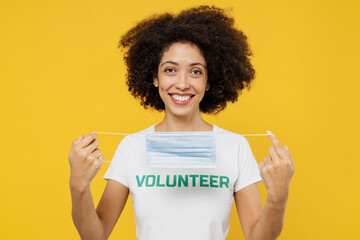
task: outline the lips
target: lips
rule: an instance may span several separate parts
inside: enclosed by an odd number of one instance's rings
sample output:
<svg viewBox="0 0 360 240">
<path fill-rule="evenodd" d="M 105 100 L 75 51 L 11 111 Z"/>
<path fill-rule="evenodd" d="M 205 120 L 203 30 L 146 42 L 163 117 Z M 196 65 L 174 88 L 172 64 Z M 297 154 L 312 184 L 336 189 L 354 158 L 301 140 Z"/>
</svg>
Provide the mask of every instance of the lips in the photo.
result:
<svg viewBox="0 0 360 240">
<path fill-rule="evenodd" d="M 173 94 L 169 94 L 173 102 L 180 105 L 184 105 L 191 101 L 193 96 L 195 95 L 189 94 L 185 94 L 171 93 Z"/>
</svg>

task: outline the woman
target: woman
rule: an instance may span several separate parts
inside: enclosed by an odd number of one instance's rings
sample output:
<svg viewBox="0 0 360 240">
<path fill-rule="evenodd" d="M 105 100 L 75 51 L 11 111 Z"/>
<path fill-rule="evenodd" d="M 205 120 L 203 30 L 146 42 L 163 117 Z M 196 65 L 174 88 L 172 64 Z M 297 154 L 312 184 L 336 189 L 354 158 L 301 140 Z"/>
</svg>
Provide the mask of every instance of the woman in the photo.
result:
<svg viewBox="0 0 360 240">
<path fill-rule="evenodd" d="M 243 136 L 225 130 L 203 120 L 200 113 L 217 113 L 224 109 L 228 101 L 235 102 L 242 89 L 248 87 L 255 74 L 249 59 L 251 54 L 244 34 L 233 27 L 234 20 L 224 14 L 221 8 L 201 6 L 196 8 L 185 10 L 175 16 L 168 14 L 158 15 L 144 20 L 128 31 L 121 39 L 120 46 L 129 48 L 124 58 L 128 67 L 127 84 L 132 95 L 141 99 L 141 105 L 166 112 L 163 121 L 139 132 L 125 137 L 118 147 L 104 178 L 108 180 L 105 190 L 96 210 L 91 195 L 90 184 L 104 162 L 95 133 L 80 137 L 73 142 L 69 155 L 71 170 L 70 184 L 72 200 L 72 214 L 75 225 L 82 239 L 108 239 L 125 205 L 129 192 L 132 196 L 137 227 L 137 239 L 225 239 L 228 233 L 231 208 L 234 200 L 243 230 L 246 239 L 276 239 L 281 233 L 285 209 L 289 191 L 289 186 L 295 167 L 287 147 L 283 147 L 273 134 L 269 136 L 273 144 L 269 149 L 270 156 L 267 156 L 257 165 L 247 141 Z M 183 136 L 187 137 L 187 145 L 182 147 L 183 152 L 189 150 L 189 145 L 197 144 L 196 138 L 200 135 L 215 139 L 216 151 L 215 161 L 210 161 L 207 167 L 196 165 L 202 163 L 195 157 L 190 160 L 185 168 L 180 160 L 172 168 L 166 158 L 151 162 L 152 156 L 159 154 L 151 152 L 148 137 L 158 133 L 169 133 L 168 143 L 176 142 Z M 267 200 L 263 210 L 256 184 L 262 180 L 267 190 Z M 210 154 L 214 154 L 209 146 L 209 140 L 204 142 Z M 163 151 L 169 151 L 166 144 Z"/>
</svg>

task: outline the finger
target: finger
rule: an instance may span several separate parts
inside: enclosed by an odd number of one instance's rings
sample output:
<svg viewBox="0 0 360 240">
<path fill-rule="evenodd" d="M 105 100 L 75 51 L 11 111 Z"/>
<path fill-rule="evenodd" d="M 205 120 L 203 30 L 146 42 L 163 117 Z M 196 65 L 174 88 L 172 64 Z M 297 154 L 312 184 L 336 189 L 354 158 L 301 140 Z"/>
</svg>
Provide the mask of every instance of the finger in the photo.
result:
<svg viewBox="0 0 360 240">
<path fill-rule="evenodd" d="M 85 148 L 88 153 L 92 153 L 96 150 L 99 145 L 99 140 L 95 139 L 94 139 L 92 143 L 88 146 Z"/>
<path fill-rule="evenodd" d="M 279 156 L 274 147 L 275 146 L 270 146 L 269 149 L 269 153 L 271 157 L 271 159 L 273 162 L 277 162 L 281 161 Z"/>
<path fill-rule="evenodd" d="M 83 138 L 83 135 L 79 135 L 81 136 L 79 137 L 72 142 L 72 146 L 70 147 L 73 147 L 77 145 Z"/>
<path fill-rule="evenodd" d="M 293 159 L 291 154 L 288 149 L 287 145 L 284 146 L 286 152 L 287 152 L 288 155 L 290 160 L 291 165 L 294 165 Z"/>
<path fill-rule="evenodd" d="M 287 145 L 284 146 L 285 151 L 292 160 L 292 155 L 288 149 Z"/>
<path fill-rule="evenodd" d="M 265 165 L 270 165 L 272 161 L 271 157 L 267 155 L 267 156 L 264 157 L 264 165 L 267 166 Z"/>
<path fill-rule="evenodd" d="M 272 134 L 273 135 L 268 135 L 269 138 L 271 140 L 278 155 L 281 159 L 286 159 L 287 154 L 286 153 L 280 142 L 271 131 L 267 130 L 267 132 L 268 134 Z"/>
<path fill-rule="evenodd" d="M 99 149 L 97 149 L 92 153 L 95 158 L 97 159 L 102 155 L 102 151 Z"/>
<path fill-rule="evenodd" d="M 261 172 L 265 165 L 264 166 L 264 161 L 260 161 L 258 164 L 258 167 L 260 171 Z"/>
<path fill-rule="evenodd" d="M 102 166 L 105 161 L 105 159 L 103 155 L 100 155 L 96 160 L 99 165 Z"/>
<path fill-rule="evenodd" d="M 102 155 L 100 155 L 98 159 L 98 160 L 102 165 L 105 161 L 105 157 Z"/>
<path fill-rule="evenodd" d="M 88 134 L 84 139 L 83 138 L 79 144 L 79 147 L 82 148 L 87 147 L 97 136 L 98 135 L 95 132 Z"/>
<path fill-rule="evenodd" d="M 87 160 L 91 161 L 89 162 L 94 162 L 96 159 L 94 155 L 92 154 L 91 154 L 87 156 Z"/>
<path fill-rule="evenodd" d="M 79 142 L 83 139 L 83 135 L 82 134 L 78 137 L 80 138 L 77 138 L 74 142 L 78 143 Z"/>
</svg>

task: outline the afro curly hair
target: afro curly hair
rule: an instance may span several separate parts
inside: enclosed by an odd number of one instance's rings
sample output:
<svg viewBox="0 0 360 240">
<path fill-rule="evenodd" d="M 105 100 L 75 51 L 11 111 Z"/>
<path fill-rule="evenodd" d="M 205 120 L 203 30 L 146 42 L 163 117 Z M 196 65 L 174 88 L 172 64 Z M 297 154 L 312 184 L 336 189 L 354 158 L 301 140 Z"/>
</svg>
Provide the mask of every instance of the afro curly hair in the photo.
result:
<svg viewBox="0 0 360 240">
<path fill-rule="evenodd" d="M 247 42 L 247 36 L 241 31 L 234 27 L 234 19 L 225 14 L 223 9 L 213 6 L 200 5 L 202 6 L 186 9 L 175 15 L 168 13 L 153 15 L 139 22 L 132 28 L 122 35 L 118 47 L 128 48 L 124 55 L 124 60 L 127 66 L 126 83 L 131 94 L 136 98 L 141 99 L 141 104 L 145 109 L 149 106 L 159 111 L 165 110 L 165 106 L 159 94 L 158 90 L 153 84 L 153 79 L 158 75 L 158 66 L 163 54 L 174 42 L 188 42 L 194 44 L 198 47 L 206 62 L 208 74 L 208 82 L 211 86 L 200 103 L 200 112 L 216 114 L 225 108 L 228 102 L 235 103 L 244 88 L 250 89 L 250 83 L 255 77 L 255 71 L 249 58 L 252 54 Z"/>
</svg>

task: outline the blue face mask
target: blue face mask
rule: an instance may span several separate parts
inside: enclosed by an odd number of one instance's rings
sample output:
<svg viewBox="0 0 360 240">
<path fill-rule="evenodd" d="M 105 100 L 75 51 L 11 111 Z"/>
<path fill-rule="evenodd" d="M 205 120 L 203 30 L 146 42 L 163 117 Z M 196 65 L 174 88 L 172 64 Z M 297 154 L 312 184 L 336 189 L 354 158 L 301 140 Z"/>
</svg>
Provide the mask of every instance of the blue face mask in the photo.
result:
<svg viewBox="0 0 360 240">
<path fill-rule="evenodd" d="M 216 168 L 216 140 L 214 132 L 153 132 L 147 134 L 146 139 L 147 163 L 147 167 L 177 168 Z"/>
</svg>

